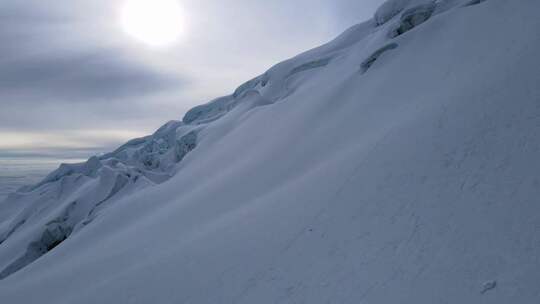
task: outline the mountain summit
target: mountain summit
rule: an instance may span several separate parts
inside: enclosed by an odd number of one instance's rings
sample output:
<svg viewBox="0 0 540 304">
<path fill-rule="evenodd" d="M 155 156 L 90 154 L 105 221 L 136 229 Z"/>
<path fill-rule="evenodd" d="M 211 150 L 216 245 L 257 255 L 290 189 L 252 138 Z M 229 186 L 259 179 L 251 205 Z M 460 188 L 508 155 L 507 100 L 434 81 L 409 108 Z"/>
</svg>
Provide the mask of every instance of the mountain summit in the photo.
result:
<svg viewBox="0 0 540 304">
<path fill-rule="evenodd" d="M 114 151 L 79 164 L 63 165 L 38 184 L 22 188 L 0 204 L 0 303 L 418 303 L 540 303 L 540 64 L 540 0 L 389 0 L 384 3 L 371 20 L 354 26 L 329 43 L 278 64 L 260 76 L 241 85 L 234 93 L 190 110 L 181 121 L 171 121 L 149 136 L 130 141 Z"/>
</svg>

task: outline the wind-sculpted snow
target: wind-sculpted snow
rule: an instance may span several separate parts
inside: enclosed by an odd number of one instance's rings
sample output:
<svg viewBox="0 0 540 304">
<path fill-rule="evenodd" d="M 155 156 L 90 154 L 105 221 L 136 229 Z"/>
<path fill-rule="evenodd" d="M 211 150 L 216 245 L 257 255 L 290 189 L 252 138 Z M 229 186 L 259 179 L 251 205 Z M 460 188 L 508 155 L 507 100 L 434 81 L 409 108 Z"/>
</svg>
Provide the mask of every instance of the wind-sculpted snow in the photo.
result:
<svg viewBox="0 0 540 304">
<path fill-rule="evenodd" d="M 367 72 L 370 67 L 378 60 L 380 56 L 389 51 L 398 48 L 398 45 L 395 43 L 390 43 L 377 50 L 372 54 L 363 62 L 360 65 L 362 73 L 363 73 Z"/>
<path fill-rule="evenodd" d="M 401 12 L 402 12 L 405 7 L 412 1 L 410 0 L 386 0 L 377 10 L 374 16 L 375 21 L 377 25 L 382 25 L 389 21 Z"/>
<path fill-rule="evenodd" d="M 210 122 L 219 118 L 225 114 L 233 108 L 236 104 L 236 100 L 229 96 L 225 97 L 219 98 L 207 104 L 196 107 L 188 111 L 184 116 L 183 121 L 187 124 Z"/>
<path fill-rule="evenodd" d="M 15 260 L 0 270 L 0 279 L 5 278 L 33 262 L 68 238 L 74 231 L 79 230 L 90 223 L 107 204 L 111 204 L 118 196 L 127 195 L 151 185 L 162 183 L 174 175 L 175 165 L 181 162 L 197 146 L 197 135 L 200 128 L 188 127 L 182 122 L 172 121 L 162 127 L 151 136 L 130 141 L 113 152 L 99 157 L 91 157 L 87 162 L 78 164 L 63 164 L 55 171 L 50 174 L 41 182 L 34 186 L 24 187 L 9 197 L 5 204 L 17 204 L 22 209 L 13 214 L 13 220 L 0 233 L 0 243 L 9 242 L 12 236 L 21 236 L 14 241 L 21 250 L 13 250 Z M 55 210 L 66 209 L 59 215 Z"/>
<path fill-rule="evenodd" d="M 540 177 L 540 113 L 539 28 L 540 1 L 411 0 L 386 2 L 372 19 L 352 27 L 331 42 L 280 63 L 225 96 L 188 111 L 182 121 L 170 121 L 152 135 L 130 141 L 110 154 L 94 157 L 84 164 L 62 166 L 39 184 L 19 190 L 0 205 L 0 303 L 420 303 L 539 303 L 540 258 Z"/>
<path fill-rule="evenodd" d="M 309 62 L 306 63 L 294 68 L 290 73 L 290 75 L 292 75 L 306 71 L 313 69 L 324 67 L 328 65 L 332 59 L 333 58 L 322 58 L 324 59 L 320 59 Z"/>
<path fill-rule="evenodd" d="M 427 21 L 433 14 L 435 10 L 436 6 L 434 3 L 430 3 L 413 7 L 405 11 L 401 16 L 400 21 L 396 29 L 392 31 L 391 37 L 395 37 L 403 34 L 409 31 L 423 23 Z"/>
<path fill-rule="evenodd" d="M 78 164 L 61 164 L 59 168 L 55 171 L 50 174 L 41 182 L 36 185 L 27 188 L 23 188 L 23 192 L 26 192 L 34 190 L 46 184 L 47 184 L 59 181 L 66 176 L 77 174 L 93 177 L 96 175 L 98 170 L 103 166 L 97 157 L 91 157 L 87 162 Z"/>
<path fill-rule="evenodd" d="M 8 276 L 26 266 L 57 246 L 69 237 L 73 230 L 73 223 L 69 223 L 72 219 L 70 212 L 77 207 L 77 202 L 72 202 L 66 209 L 62 215 L 58 218 L 53 220 L 45 225 L 45 229 L 39 238 L 28 245 L 25 253 L 10 264 L 6 268 L 0 272 L 0 280 Z"/>
</svg>

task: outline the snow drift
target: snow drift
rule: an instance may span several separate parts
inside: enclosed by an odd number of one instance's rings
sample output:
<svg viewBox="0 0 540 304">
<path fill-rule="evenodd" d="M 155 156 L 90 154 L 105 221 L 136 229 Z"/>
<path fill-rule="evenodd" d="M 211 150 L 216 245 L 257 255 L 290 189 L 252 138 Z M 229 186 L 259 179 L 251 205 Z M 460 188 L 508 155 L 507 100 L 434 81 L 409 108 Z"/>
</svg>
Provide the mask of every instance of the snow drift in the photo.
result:
<svg viewBox="0 0 540 304">
<path fill-rule="evenodd" d="M 540 160 L 540 75 L 538 55 L 540 51 L 540 2 L 533 0 L 439 0 L 387 0 L 371 20 L 354 26 L 330 43 L 280 63 L 230 94 L 188 111 L 182 121 L 171 121 L 150 136 L 131 141 L 110 154 L 94 157 L 82 164 L 63 165 L 37 185 L 26 187 L 8 197 L 0 206 L 0 303 L 502 303 L 538 303 L 540 299 Z"/>
</svg>

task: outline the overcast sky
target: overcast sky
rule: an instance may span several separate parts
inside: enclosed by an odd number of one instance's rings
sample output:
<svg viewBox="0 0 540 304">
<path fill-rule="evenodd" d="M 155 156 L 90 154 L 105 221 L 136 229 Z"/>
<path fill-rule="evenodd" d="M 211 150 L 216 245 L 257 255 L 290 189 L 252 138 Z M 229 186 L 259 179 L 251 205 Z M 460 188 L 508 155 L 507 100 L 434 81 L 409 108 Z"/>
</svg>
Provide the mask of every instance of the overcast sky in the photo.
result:
<svg viewBox="0 0 540 304">
<path fill-rule="evenodd" d="M 158 49 L 139 43 L 126 34 L 119 24 L 119 12 L 124 0 L 0 0 L 0 155 L 22 155 L 28 153 L 73 153 L 82 151 L 82 155 L 107 150 L 130 138 L 150 133 L 168 120 L 181 118 L 189 108 L 219 96 L 231 93 L 238 85 L 263 72 L 276 63 L 328 41 L 353 24 L 369 19 L 382 0 L 179 0 L 185 12 L 185 28 L 183 37 L 173 46 Z"/>
</svg>

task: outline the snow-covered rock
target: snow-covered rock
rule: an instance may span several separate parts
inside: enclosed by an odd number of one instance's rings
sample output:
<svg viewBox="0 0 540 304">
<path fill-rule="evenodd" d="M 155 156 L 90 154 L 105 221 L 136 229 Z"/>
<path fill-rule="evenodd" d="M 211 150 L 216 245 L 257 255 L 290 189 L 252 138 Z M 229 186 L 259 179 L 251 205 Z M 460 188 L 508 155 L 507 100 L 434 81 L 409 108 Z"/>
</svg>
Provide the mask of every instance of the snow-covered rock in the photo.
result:
<svg viewBox="0 0 540 304">
<path fill-rule="evenodd" d="M 20 189 L 0 205 L 0 303 L 450 303 L 539 303 L 538 283 L 540 279 L 540 177 L 540 141 L 539 0 L 387 1 L 371 20 L 352 27 L 331 42 L 280 63 L 227 95 L 188 111 L 182 121 L 170 121 L 152 135 L 130 141 L 113 152 L 76 165 L 63 165 L 38 184 Z"/>
</svg>

